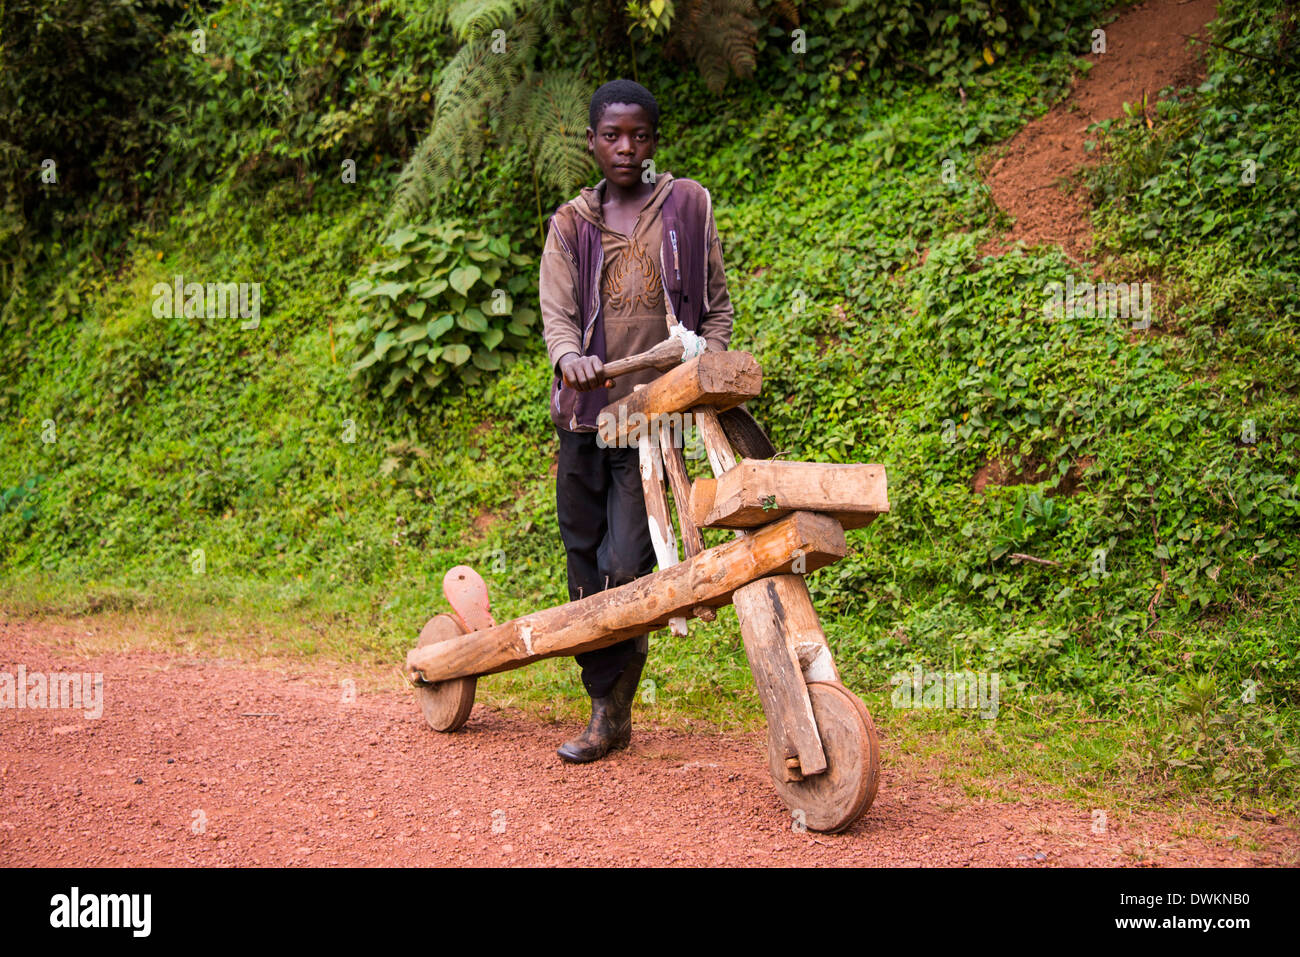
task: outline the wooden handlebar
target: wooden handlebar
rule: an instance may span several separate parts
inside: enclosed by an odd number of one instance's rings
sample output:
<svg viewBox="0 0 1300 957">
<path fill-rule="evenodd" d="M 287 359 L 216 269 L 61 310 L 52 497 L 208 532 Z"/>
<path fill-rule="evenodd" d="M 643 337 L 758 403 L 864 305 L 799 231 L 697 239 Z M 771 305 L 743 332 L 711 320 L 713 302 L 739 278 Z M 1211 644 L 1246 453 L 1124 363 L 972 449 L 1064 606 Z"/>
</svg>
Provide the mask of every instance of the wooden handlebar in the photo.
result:
<svg viewBox="0 0 1300 957">
<path fill-rule="evenodd" d="M 682 341 L 676 338 L 668 338 L 646 351 L 626 358 L 613 361 L 604 365 L 604 378 L 611 379 L 652 368 L 665 372 L 681 363 L 684 348 Z"/>
</svg>

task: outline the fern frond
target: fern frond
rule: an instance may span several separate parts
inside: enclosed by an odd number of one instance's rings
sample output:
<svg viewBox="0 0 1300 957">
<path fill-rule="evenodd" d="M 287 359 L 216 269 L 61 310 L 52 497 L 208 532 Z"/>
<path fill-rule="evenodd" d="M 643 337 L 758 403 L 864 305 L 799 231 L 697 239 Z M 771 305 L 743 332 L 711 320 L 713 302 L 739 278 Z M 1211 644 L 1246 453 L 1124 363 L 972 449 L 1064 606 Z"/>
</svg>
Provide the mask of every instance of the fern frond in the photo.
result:
<svg viewBox="0 0 1300 957">
<path fill-rule="evenodd" d="M 521 8 L 529 6 L 537 0 L 463 0 L 452 7 L 449 19 L 454 35 L 462 41 L 478 39 L 490 35 L 492 31 L 520 18 Z"/>
<path fill-rule="evenodd" d="M 448 26 L 451 9 L 455 6 L 457 0 L 379 0 L 378 9 L 395 13 L 422 33 L 428 36 L 434 36 L 442 32 Z"/>
<path fill-rule="evenodd" d="M 798 3 L 787 0 L 776 0 L 772 7 L 773 11 L 792 27 L 797 27 L 800 21 L 799 16 L 800 12 Z"/>
<path fill-rule="evenodd" d="M 706 86 L 713 92 L 721 92 L 732 73 L 740 77 L 752 76 L 756 61 L 757 30 L 754 21 L 757 13 L 752 0 L 693 0 L 674 23 L 673 36 L 694 61 Z"/>
<path fill-rule="evenodd" d="M 529 71 L 510 93 L 501 106 L 501 138 L 512 146 L 519 140 L 530 153 L 536 149 L 536 138 L 530 122 L 534 94 L 541 81 L 541 77 Z"/>
<path fill-rule="evenodd" d="M 538 39 L 538 26 L 526 17 L 509 26 L 504 51 L 495 53 L 490 36 L 465 44 L 446 66 L 436 95 L 433 125 L 399 175 L 387 222 L 388 226 L 417 217 L 463 171 L 480 163 L 490 131 L 486 121 L 491 106 L 506 101 L 524 74 Z"/>
<path fill-rule="evenodd" d="M 589 95 L 587 85 L 575 72 L 555 71 L 544 75 L 532 92 L 525 122 L 540 177 L 547 185 L 569 196 L 590 179 L 594 165 L 586 149 L 586 107 Z"/>
<path fill-rule="evenodd" d="M 539 172 L 539 179 L 549 187 L 561 193 L 567 198 L 572 196 L 589 181 L 593 167 L 588 152 L 573 137 L 558 133 L 544 137 L 536 154 L 536 162 Z"/>
<path fill-rule="evenodd" d="M 564 3 L 559 0 L 539 0 L 529 12 L 529 17 L 546 35 L 555 35 L 561 32 L 561 15 L 571 4 Z"/>
<path fill-rule="evenodd" d="M 542 32 L 557 28 L 561 4 L 556 0 L 434 0 L 455 34 L 466 41 L 444 68 L 435 99 L 434 121 L 399 175 L 386 226 L 423 215 L 444 190 L 460 176 L 480 163 L 492 131 L 487 119 L 496 111 L 499 143 L 521 138 L 537 166 L 539 178 L 554 188 L 572 192 L 589 178 L 592 167 L 585 150 L 585 109 L 589 92 L 578 76 L 568 72 L 533 74 L 530 69 Z M 490 36 L 497 29 L 506 29 L 504 38 Z"/>
</svg>

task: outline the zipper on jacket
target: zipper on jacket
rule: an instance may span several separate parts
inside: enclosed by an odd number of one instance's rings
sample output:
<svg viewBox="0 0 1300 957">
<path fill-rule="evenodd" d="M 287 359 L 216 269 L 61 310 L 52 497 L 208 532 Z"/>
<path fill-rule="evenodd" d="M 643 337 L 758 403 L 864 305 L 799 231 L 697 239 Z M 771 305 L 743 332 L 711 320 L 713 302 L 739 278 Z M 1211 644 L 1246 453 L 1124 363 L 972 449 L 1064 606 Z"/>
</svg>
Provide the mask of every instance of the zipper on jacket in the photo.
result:
<svg viewBox="0 0 1300 957">
<path fill-rule="evenodd" d="M 674 257 L 674 270 L 677 281 L 680 282 L 680 276 L 679 261 L 677 237 L 675 229 L 670 229 L 670 236 Z"/>
<path fill-rule="evenodd" d="M 664 259 L 664 254 L 661 247 L 660 252 L 661 267 L 660 274 L 661 284 L 663 291 L 666 316 L 666 320 L 670 331 L 673 326 L 679 324 L 673 305 L 670 291 L 667 284 L 666 273 L 666 265 Z"/>
<path fill-rule="evenodd" d="M 597 256 L 594 287 L 592 291 L 591 318 L 583 330 L 582 347 L 582 354 L 586 355 L 594 325 L 600 311 L 600 289 L 603 265 L 603 246 L 599 246 Z"/>
</svg>

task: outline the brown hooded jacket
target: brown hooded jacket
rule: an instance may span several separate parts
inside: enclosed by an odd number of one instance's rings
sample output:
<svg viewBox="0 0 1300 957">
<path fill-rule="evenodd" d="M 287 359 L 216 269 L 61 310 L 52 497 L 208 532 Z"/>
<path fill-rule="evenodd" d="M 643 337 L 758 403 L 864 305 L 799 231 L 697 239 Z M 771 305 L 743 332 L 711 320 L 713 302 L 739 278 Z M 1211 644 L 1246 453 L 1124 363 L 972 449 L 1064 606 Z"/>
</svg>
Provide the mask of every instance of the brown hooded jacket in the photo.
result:
<svg viewBox="0 0 1300 957">
<path fill-rule="evenodd" d="M 595 411 L 630 394 L 636 385 L 653 380 L 659 373 L 649 370 L 620 377 L 611 388 L 576 394 L 558 375 L 557 363 L 565 354 L 596 355 L 606 362 L 643 352 L 667 337 L 670 326 L 678 321 L 707 340 L 710 350 L 725 351 L 731 339 L 733 312 L 725 278 L 721 249 L 708 191 L 695 181 L 660 173 L 629 237 L 606 227 L 603 214 L 604 180 L 560 207 L 552 218 L 541 261 L 539 291 L 544 336 L 553 370 L 550 409 L 555 426 L 570 431 L 595 431 Z M 665 236 L 664 204 L 675 191 L 667 232 Z M 591 300 L 584 309 L 578 308 L 583 287 L 592 290 Z"/>
</svg>

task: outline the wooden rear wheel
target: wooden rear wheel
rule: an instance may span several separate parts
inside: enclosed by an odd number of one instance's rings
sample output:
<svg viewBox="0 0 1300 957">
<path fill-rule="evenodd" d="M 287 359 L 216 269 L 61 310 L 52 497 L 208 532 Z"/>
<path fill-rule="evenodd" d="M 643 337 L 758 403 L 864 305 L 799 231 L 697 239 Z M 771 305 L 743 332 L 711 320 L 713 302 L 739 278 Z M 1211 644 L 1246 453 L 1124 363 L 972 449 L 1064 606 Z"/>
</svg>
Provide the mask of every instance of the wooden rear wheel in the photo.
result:
<svg viewBox="0 0 1300 957">
<path fill-rule="evenodd" d="M 465 724 L 471 712 L 475 697 L 477 677 L 467 677 L 416 686 L 417 701 L 426 721 L 433 730 L 446 733 L 454 732 Z M 431 619 L 422 630 L 416 646 L 421 647 L 460 636 L 466 632 L 453 615 L 441 614 Z"/>
<path fill-rule="evenodd" d="M 787 756 L 783 746 L 769 732 L 768 747 L 770 772 L 778 794 L 798 821 L 802 821 L 810 830 L 832 833 L 845 830 L 865 812 L 875 798 L 879 776 L 879 749 L 874 726 L 863 702 L 841 684 L 833 682 L 809 682 L 807 686 L 814 716 L 826 755 L 827 767 L 825 772 L 792 782 L 784 780 Z"/>
</svg>

